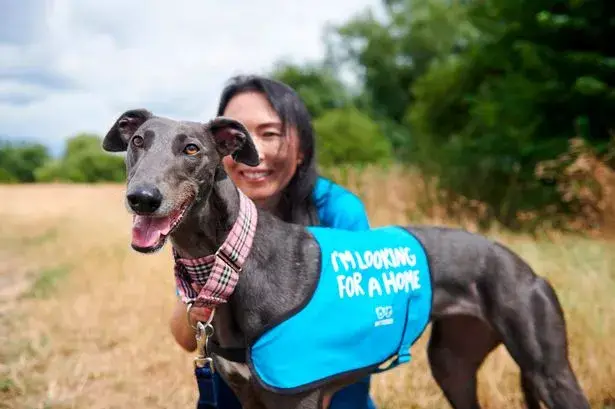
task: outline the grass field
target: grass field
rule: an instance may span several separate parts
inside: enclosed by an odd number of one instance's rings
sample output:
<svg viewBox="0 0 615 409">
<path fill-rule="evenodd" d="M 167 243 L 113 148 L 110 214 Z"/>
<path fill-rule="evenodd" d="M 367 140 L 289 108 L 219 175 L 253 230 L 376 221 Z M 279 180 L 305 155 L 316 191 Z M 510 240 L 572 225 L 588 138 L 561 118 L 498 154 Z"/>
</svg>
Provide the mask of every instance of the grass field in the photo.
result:
<svg viewBox="0 0 615 409">
<path fill-rule="evenodd" d="M 134 252 L 129 248 L 130 218 L 123 206 L 123 186 L 35 185 L 31 186 L 0 186 L 0 388 L 0 408 L 179 408 L 194 407 L 196 392 L 191 372 L 191 354 L 185 354 L 172 340 L 167 323 L 175 297 L 169 247 L 159 253 L 145 256 Z M 494 232 L 489 235 L 509 245 L 555 286 L 566 313 L 572 364 L 594 409 L 615 408 L 615 254 L 612 241 L 558 235 L 540 240 Z M 415 408 L 449 408 L 430 375 L 425 354 L 427 332 L 414 348 L 415 360 L 410 364 L 374 378 L 373 392 L 380 409 Z M 364 197 L 373 225 L 417 221 L 443 224 L 445 220 L 419 216 L 413 206 L 417 191 L 409 188 L 411 181 L 373 176 L 367 179 L 349 181 L 351 188 Z M 487 359 L 480 372 L 480 398 L 484 408 L 522 408 L 517 369 L 501 346 Z"/>
</svg>

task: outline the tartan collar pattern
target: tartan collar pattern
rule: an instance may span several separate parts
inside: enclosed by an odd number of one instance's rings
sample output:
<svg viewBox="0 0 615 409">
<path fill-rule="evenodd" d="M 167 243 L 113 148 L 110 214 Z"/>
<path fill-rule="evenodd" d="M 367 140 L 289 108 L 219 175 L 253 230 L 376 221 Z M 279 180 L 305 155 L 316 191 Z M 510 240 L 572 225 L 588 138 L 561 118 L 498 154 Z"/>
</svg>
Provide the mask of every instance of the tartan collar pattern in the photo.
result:
<svg viewBox="0 0 615 409">
<path fill-rule="evenodd" d="M 234 290 L 244 263 L 251 250 L 257 223 L 257 211 L 254 203 L 238 189 L 240 205 L 238 215 L 227 237 L 219 249 L 213 254 L 198 258 L 191 259 L 181 258 L 175 248 L 173 248 L 175 279 L 180 297 L 184 303 L 191 303 L 195 306 L 213 308 L 218 305 L 227 302 Z"/>
</svg>

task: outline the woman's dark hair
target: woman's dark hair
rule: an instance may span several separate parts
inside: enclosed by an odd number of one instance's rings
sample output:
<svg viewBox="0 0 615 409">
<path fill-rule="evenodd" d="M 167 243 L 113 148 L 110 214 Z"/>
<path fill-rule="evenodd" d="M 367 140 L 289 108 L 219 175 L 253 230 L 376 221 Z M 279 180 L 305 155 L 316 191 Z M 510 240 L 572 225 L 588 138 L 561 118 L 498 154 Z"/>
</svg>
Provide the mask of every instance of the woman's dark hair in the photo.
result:
<svg viewBox="0 0 615 409">
<path fill-rule="evenodd" d="M 284 221 L 306 225 L 316 225 L 320 223 L 314 202 L 312 198 L 312 193 L 318 177 L 315 161 L 315 139 L 310 114 L 300 97 L 291 87 L 279 81 L 255 75 L 249 76 L 236 76 L 232 78 L 222 92 L 217 112 L 218 116 L 222 115 L 230 100 L 238 94 L 245 92 L 258 92 L 265 96 L 269 103 L 280 119 L 287 135 L 291 126 L 296 129 L 299 140 L 299 148 L 303 154 L 303 161 L 297 168 L 287 187 L 282 191 L 278 212 Z"/>
</svg>

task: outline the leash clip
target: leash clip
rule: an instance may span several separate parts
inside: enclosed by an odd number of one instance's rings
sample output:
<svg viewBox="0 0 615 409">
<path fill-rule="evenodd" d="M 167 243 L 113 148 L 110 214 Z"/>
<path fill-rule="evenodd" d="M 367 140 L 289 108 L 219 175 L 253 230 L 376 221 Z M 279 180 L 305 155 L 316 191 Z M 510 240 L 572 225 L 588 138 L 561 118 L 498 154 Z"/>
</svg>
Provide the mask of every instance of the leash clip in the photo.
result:
<svg viewBox="0 0 615 409">
<path fill-rule="evenodd" d="M 212 373 L 214 372 L 214 368 L 213 359 L 209 356 L 207 348 L 207 344 L 210 336 L 212 336 L 214 332 L 214 329 L 210 322 L 206 323 L 199 321 L 196 326 L 196 336 L 195 334 L 197 345 L 197 356 L 194 360 L 194 364 L 196 368 L 200 368 L 209 367 Z"/>
<path fill-rule="evenodd" d="M 198 356 L 194 360 L 194 371 L 199 392 L 199 397 L 197 403 L 197 409 L 214 409 L 218 408 L 218 393 L 216 379 L 212 376 L 215 373 L 213 359 L 208 356 L 207 343 L 210 336 L 213 335 L 214 329 L 210 322 L 205 323 L 198 321 L 196 327 L 196 336 Z"/>
</svg>

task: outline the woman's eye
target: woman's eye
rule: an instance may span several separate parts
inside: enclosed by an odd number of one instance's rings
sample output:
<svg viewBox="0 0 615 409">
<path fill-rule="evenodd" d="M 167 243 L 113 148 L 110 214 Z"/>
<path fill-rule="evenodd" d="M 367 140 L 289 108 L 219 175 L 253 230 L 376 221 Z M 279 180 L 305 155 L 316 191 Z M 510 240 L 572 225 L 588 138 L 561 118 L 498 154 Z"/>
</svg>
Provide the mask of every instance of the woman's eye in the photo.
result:
<svg viewBox="0 0 615 409">
<path fill-rule="evenodd" d="M 143 138 L 140 136 L 137 135 L 132 138 L 132 142 L 133 146 L 138 147 L 142 147 L 144 142 Z"/>
<path fill-rule="evenodd" d="M 194 144 L 189 144 L 184 147 L 183 152 L 184 153 L 188 155 L 194 155 L 199 152 L 199 147 Z"/>
<path fill-rule="evenodd" d="M 279 133 L 271 131 L 267 131 L 263 133 L 262 136 L 267 137 L 274 137 L 279 136 Z"/>
</svg>

